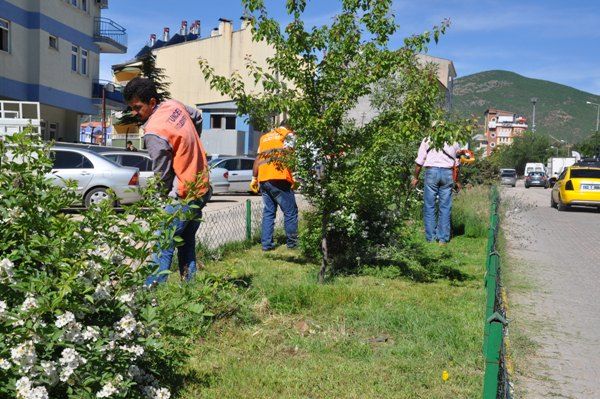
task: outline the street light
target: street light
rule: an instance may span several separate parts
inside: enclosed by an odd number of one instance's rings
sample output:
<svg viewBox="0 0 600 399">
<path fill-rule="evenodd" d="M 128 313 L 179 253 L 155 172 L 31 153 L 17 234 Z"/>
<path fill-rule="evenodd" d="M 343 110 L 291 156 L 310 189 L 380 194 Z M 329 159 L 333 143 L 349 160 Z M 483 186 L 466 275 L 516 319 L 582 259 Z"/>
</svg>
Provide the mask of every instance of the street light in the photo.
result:
<svg viewBox="0 0 600 399">
<path fill-rule="evenodd" d="M 552 146 L 550 146 L 550 148 L 556 150 L 556 157 L 558 157 L 558 147 Z"/>
<path fill-rule="evenodd" d="M 114 84 L 110 83 L 109 83 L 102 85 L 102 128 L 103 144 L 106 145 L 107 138 L 106 133 L 106 92 L 114 92 L 115 88 Z"/>
<path fill-rule="evenodd" d="M 600 125 L 600 104 L 594 103 L 586 100 L 586 104 L 592 105 L 597 107 L 597 112 L 596 131 L 595 135 L 596 149 L 596 156 L 600 156 L 600 150 L 598 147 L 599 123 Z"/>
<path fill-rule="evenodd" d="M 532 123 L 532 127 L 531 131 L 535 133 L 536 129 L 535 120 L 535 116 L 536 104 L 538 100 L 538 98 L 534 97 L 530 99 L 530 100 L 533 105 L 533 112 Z"/>
</svg>

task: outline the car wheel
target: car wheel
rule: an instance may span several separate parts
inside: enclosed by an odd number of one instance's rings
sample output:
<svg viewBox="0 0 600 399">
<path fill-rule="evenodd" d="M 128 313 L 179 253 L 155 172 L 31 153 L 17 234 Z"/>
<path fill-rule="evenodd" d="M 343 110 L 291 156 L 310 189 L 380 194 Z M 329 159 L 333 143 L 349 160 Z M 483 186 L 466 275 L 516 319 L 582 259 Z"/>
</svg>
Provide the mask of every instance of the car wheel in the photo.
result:
<svg viewBox="0 0 600 399">
<path fill-rule="evenodd" d="M 514 188 L 516 185 L 517 184 L 513 184 L 512 187 Z"/>
<path fill-rule="evenodd" d="M 206 195 L 206 202 L 209 202 L 212 198 L 213 194 L 213 190 L 212 186 L 209 186 L 209 189 Z"/>
<path fill-rule="evenodd" d="M 525 188 L 528 189 L 529 189 L 530 186 L 529 185 L 525 185 Z"/>
<path fill-rule="evenodd" d="M 550 204 L 552 208 L 557 208 L 557 204 L 554 200 L 552 195 L 551 193 L 550 200 Z"/>
<path fill-rule="evenodd" d="M 84 206 L 89 209 L 93 205 L 98 204 L 104 201 L 110 200 L 110 196 L 106 188 L 101 187 L 97 187 L 87 192 L 84 198 Z M 113 205 L 114 207 L 114 202 Z"/>
<path fill-rule="evenodd" d="M 569 208 L 569 206 L 562 203 L 562 202 L 559 195 L 557 207 L 558 211 L 567 211 Z"/>
</svg>

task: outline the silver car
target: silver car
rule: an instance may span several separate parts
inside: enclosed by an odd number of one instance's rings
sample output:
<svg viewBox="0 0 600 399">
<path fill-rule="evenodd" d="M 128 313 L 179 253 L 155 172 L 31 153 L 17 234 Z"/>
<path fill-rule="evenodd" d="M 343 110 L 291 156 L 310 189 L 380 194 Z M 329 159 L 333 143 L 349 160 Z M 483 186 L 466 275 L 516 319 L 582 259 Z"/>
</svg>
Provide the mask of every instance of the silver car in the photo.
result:
<svg viewBox="0 0 600 399">
<path fill-rule="evenodd" d="M 209 163 L 212 168 L 222 168 L 229 171 L 229 179 L 230 187 L 229 191 L 234 192 L 248 192 L 250 183 L 252 178 L 252 171 L 254 162 L 254 158 L 242 156 L 236 157 L 228 157 L 212 158 Z"/>
<path fill-rule="evenodd" d="M 50 155 L 53 161 L 52 171 L 46 176 L 59 186 L 66 186 L 68 180 L 74 180 L 77 184 L 76 192 L 81 195 L 83 204 L 86 208 L 109 198 L 108 189 L 113 190 L 120 204 L 129 204 L 140 200 L 139 187 L 139 172 L 137 168 L 121 166 L 89 150 L 70 147 L 62 147 L 58 145 L 52 147 Z"/>
<path fill-rule="evenodd" d="M 135 167 L 139 169 L 140 173 L 140 187 L 146 187 L 148 179 L 153 176 L 152 165 L 152 160 L 148 153 L 139 151 L 135 152 L 121 150 L 119 151 L 104 151 L 100 154 L 106 158 L 119 164 L 125 166 Z M 210 184 L 209 200 L 213 194 L 225 193 L 229 191 L 230 185 L 228 178 L 229 173 L 226 169 L 218 168 L 211 168 L 209 176 Z"/>
<path fill-rule="evenodd" d="M 501 180 L 501 184 L 504 185 L 509 185 L 513 187 L 515 187 L 516 186 L 517 176 L 516 170 L 512 169 L 503 169 L 500 174 Z"/>
</svg>

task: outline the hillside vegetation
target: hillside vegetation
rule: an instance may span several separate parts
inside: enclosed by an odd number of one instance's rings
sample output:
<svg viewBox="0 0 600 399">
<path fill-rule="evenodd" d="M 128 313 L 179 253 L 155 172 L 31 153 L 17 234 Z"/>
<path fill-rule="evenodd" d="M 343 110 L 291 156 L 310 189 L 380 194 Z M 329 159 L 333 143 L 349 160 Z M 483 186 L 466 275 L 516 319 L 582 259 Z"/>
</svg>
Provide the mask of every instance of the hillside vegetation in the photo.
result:
<svg viewBox="0 0 600 399">
<path fill-rule="evenodd" d="M 538 97 L 536 108 L 536 124 L 537 132 L 554 136 L 572 143 L 577 142 L 591 135 L 595 129 L 596 115 L 596 107 L 586 104 L 586 100 L 600 104 L 600 96 L 589 93 L 567 86 L 548 81 L 528 78 L 509 71 L 491 70 L 459 78 L 455 81 L 453 110 L 462 116 L 475 115 L 482 123 L 484 111 L 488 108 L 496 108 L 509 111 L 524 115 L 531 127 L 532 107 L 529 98 Z"/>
</svg>

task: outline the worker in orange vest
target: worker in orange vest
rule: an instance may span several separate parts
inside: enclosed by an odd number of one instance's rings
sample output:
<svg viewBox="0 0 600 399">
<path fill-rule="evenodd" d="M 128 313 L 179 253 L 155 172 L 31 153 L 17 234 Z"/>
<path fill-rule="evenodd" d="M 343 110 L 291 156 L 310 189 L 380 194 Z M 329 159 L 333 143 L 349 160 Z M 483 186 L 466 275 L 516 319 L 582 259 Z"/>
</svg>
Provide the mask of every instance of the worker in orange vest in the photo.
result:
<svg viewBox="0 0 600 399">
<path fill-rule="evenodd" d="M 293 189 L 294 181 L 291 170 L 281 160 L 290 153 L 293 145 L 294 135 L 284 121 L 281 126 L 266 133 L 260 138 L 257 157 L 253 166 L 253 177 L 249 188 L 254 192 L 261 192 L 264 205 L 261 235 L 261 242 L 263 251 L 268 251 L 274 249 L 273 235 L 277 206 L 281 209 L 284 215 L 284 227 L 287 239 L 287 248 L 296 248 L 298 239 L 298 210 Z"/>
<path fill-rule="evenodd" d="M 209 189 L 209 178 L 206 154 L 189 111 L 183 104 L 175 100 L 159 102 L 155 84 L 151 80 L 144 78 L 135 78 L 128 83 L 124 90 L 124 97 L 132 112 L 143 123 L 144 133 L 143 139 L 147 150 L 153 161 L 153 171 L 158 176 L 164 195 L 172 199 L 165 209 L 168 214 L 178 214 L 167 228 L 174 230 L 174 235 L 182 239 L 182 245 L 178 247 L 178 259 L 181 278 L 189 282 L 197 270 L 196 263 L 195 236 L 200 224 L 201 211 L 207 200 Z M 169 270 L 175 250 L 175 240 L 166 248 L 159 248 L 152 261 L 157 265 L 157 271 L 147 279 L 146 285 L 150 286 L 167 280 L 167 274 L 163 272 Z"/>
</svg>

